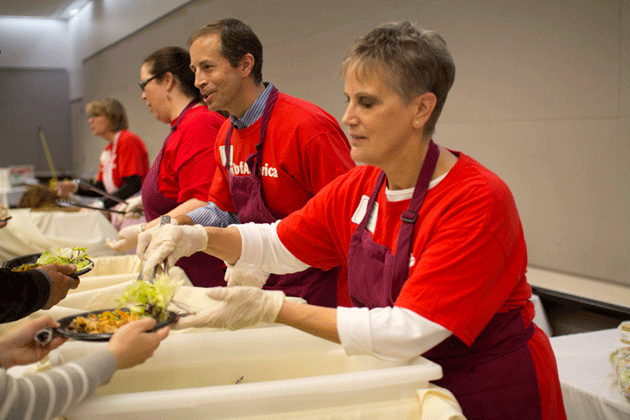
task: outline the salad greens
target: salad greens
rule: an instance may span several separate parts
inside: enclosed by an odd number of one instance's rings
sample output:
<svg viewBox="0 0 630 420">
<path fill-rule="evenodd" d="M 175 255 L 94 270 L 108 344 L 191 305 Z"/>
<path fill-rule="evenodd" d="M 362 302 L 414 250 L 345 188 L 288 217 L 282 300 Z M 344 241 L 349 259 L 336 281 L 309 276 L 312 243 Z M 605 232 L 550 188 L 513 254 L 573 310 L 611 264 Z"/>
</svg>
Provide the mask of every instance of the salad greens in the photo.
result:
<svg viewBox="0 0 630 420">
<path fill-rule="evenodd" d="M 146 316 L 151 316 L 155 318 L 159 321 L 164 321 L 168 316 L 168 312 L 166 309 L 175 294 L 177 288 L 168 275 L 162 274 L 157 276 L 153 283 L 149 283 L 143 280 L 136 281 L 129 286 L 117 300 L 119 303 L 118 309 L 126 304 L 131 303 L 130 312 Z"/>
<path fill-rule="evenodd" d="M 89 257 L 86 252 L 86 248 L 84 247 L 63 248 L 57 247 L 55 250 L 43 252 L 36 262 L 36 264 L 43 265 L 54 263 L 61 265 L 75 264 L 77 268 L 77 271 L 81 270 L 87 267 L 92 263 L 89 259 Z"/>
</svg>

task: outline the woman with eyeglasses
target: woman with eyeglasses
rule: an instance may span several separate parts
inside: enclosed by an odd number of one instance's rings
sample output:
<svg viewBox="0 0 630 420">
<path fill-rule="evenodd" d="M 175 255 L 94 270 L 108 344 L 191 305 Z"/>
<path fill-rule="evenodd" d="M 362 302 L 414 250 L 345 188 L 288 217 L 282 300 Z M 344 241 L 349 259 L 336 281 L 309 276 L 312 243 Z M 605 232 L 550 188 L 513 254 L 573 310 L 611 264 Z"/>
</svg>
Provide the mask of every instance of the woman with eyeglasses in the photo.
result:
<svg viewBox="0 0 630 420">
<path fill-rule="evenodd" d="M 131 202 L 125 211 L 131 212 L 140 204 L 143 208 L 147 223 L 125 227 L 119 233 L 119 240 L 107 242 L 111 249 L 122 252 L 130 250 L 136 246 L 139 233 L 158 224 L 159 216 L 168 214 L 173 218 L 187 213 L 197 207 L 205 205 L 216 166 L 214 155 L 214 142 L 219 129 L 225 119 L 223 115 L 208 110 L 194 84 L 195 74 L 189 69 L 190 57 L 187 51 L 179 47 L 166 47 L 155 52 L 145 59 L 140 70 L 142 97 L 157 120 L 170 125 L 171 129 L 142 187 L 141 201 Z M 195 286 L 206 286 L 215 275 L 223 277 L 223 262 L 202 252 L 180 260 L 177 265 L 181 267 Z"/>
<path fill-rule="evenodd" d="M 122 200 L 126 200 L 140 192 L 142 181 L 147 174 L 149 169 L 148 154 L 144 143 L 138 135 L 128 130 L 128 121 L 124 107 L 119 101 L 109 98 L 95 100 L 87 105 L 86 111 L 89 116 L 88 121 L 93 134 L 105 139 L 108 143 L 101 155 L 97 181 L 90 184 Z M 83 196 L 102 197 L 99 193 L 80 187 L 76 181 L 61 181 L 56 184 L 55 188 L 59 197 L 67 197 L 71 194 L 76 193 Z M 111 208 L 119 203 L 111 198 L 103 198 L 102 202 L 92 205 L 96 208 Z"/>
</svg>

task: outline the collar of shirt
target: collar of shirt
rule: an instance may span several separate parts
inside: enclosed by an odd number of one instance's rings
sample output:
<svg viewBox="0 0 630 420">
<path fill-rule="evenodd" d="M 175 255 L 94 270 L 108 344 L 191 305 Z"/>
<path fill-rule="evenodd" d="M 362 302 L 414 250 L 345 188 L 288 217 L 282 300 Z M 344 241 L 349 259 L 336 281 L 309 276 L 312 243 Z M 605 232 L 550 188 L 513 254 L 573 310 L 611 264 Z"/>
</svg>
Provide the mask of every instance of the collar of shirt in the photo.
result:
<svg viewBox="0 0 630 420">
<path fill-rule="evenodd" d="M 238 129 L 242 129 L 246 128 L 250 126 L 261 117 L 264 111 L 266 103 L 273 87 L 272 83 L 264 82 L 264 84 L 266 87 L 263 92 L 246 112 L 242 118 L 238 118 L 231 114 L 231 123 L 234 127 Z"/>
</svg>

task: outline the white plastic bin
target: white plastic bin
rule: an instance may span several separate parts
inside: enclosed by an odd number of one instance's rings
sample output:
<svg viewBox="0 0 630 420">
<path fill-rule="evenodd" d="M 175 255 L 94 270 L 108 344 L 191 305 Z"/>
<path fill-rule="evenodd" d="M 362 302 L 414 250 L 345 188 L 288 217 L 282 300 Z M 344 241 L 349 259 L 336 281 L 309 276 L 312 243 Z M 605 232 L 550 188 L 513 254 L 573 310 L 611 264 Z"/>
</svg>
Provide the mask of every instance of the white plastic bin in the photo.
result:
<svg viewBox="0 0 630 420">
<path fill-rule="evenodd" d="M 65 415 L 68 420 L 91 419 L 221 419 L 355 405 L 414 397 L 416 389 L 428 387 L 428 381 L 442 378 L 441 366 L 422 358 L 408 363 L 385 362 L 370 356 L 347 356 L 341 346 L 288 327 L 280 326 L 272 328 L 210 332 L 188 335 L 172 335 L 163 342 L 150 360 L 135 368 L 116 372 L 110 383 L 100 388 L 96 394 Z M 51 353 L 50 360 L 53 365 L 79 357 L 105 344 L 81 343 L 68 343 Z"/>
</svg>

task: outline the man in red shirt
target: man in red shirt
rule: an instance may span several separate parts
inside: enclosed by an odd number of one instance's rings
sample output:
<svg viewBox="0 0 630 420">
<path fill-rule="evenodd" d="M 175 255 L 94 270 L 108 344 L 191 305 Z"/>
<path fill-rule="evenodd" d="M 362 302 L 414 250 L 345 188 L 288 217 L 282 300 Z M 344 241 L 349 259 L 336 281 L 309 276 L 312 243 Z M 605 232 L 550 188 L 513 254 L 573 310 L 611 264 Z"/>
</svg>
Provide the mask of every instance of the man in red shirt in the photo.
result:
<svg viewBox="0 0 630 420">
<path fill-rule="evenodd" d="M 262 82 L 262 44 L 249 26 L 237 19 L 221 19 L 205 26 L 193 34 L 189 40 L 192 70 L 196 73 L 195 83 L 210 111 L 227 110 L 231 116 L 220 128 L 215 145 L 215 157 L 218 165 L 208 197 L 208 204 L 176 219 L 179 224 L 200 224 L 204 226 L 226 226 L 232 223 L 269 223 L 283 218 L 300 208 L 329 182 L 356 166 L 349 153 L 349 144 L 341 128 L 334 117 L 312 103 L 281 93 L 271 84 Z M 339 303 L 348 304 L 346 274 L 344 267 L 332 267 L 327 270 L 309 269 L 302 273 L 280 276 L 253 270 L 246 273 L 229 267 L 225 276 L 229 284 L 255 284 L 264 288 L 282 290 L 289 295 L 302 297 L 310 303 L 333 307 Z"/>
</svg>

